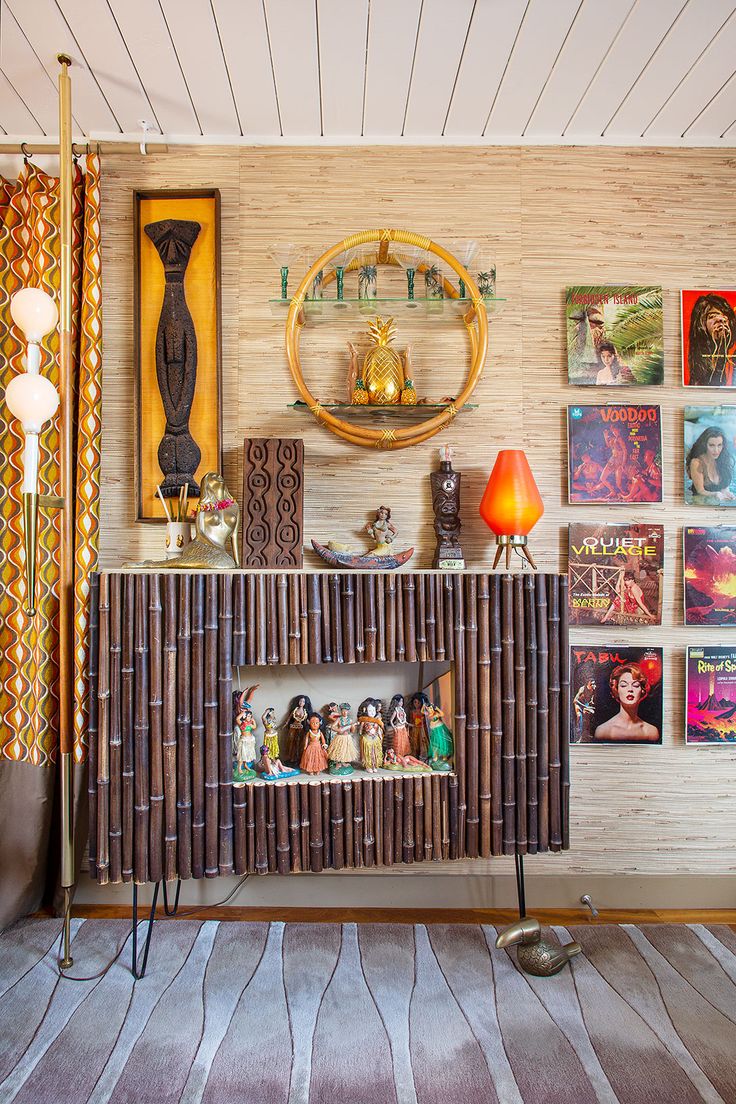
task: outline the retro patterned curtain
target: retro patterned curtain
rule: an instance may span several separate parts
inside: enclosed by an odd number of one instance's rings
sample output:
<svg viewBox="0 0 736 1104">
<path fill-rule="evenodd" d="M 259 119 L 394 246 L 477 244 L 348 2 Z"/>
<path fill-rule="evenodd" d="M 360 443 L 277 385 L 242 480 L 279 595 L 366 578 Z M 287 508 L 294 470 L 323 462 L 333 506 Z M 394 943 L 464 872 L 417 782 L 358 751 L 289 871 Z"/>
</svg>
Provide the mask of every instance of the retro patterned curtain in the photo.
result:
<svg viewBox="0 0 736 1104">
<path fill-rule="evenodd" d="M 58 301 L 60 278 L 59 181 L 26 161 L 17 181 L 0 181 L 0 929 L 38 906 L 44 893 L 50 839 L 58 840 L 58 830 L 52 830 L 58 727 L 58 642 L 59 512 L 39 511 L 38 612 L 33 620 L 26 615 L 21 491 L 23 434 L 2 400 L 7 382 L 24 369 L 24 339 L 11 321 L 10 298 L 22 286 L 42 287 Z M 74 762 L 81 765 L 86 759 L 87 661 L 87 597 L 90 573 L 97 567 L 101 417 L 101 271 L 98 155 L 87 156 L 85 173 L 75 165 L 73 212 L 73 338 L 75 381 L 76 462 L 73 501 L 75 509 L 75 583 Z M 56 418 L 41 435 L 40 494 L 59 494 L 58 425 Z M 59 331 L 43 341 L 41 371 L 59 386 Z"/>
</svg>

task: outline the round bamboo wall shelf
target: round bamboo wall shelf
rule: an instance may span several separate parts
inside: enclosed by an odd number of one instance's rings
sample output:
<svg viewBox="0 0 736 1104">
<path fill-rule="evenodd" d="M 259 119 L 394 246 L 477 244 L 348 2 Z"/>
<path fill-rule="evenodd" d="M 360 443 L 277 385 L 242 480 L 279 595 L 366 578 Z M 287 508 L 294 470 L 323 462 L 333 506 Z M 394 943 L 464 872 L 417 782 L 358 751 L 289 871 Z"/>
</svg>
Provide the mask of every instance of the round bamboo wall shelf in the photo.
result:
<svg viewBox="0 0 736 1104">
<path fill-rule="evenodd" d="M 446 427 L 468 401 L 482 374 L 487 351 L 488 335 L 487 312 L 476 283 L 461 262 L 441 246 L 426 238 L 409 231 L 394 229 L 376 229 L 351 235 L 324 252 L 307 271 L 291 301 L 286 323 L 286 349 L 290 370 L 302 398 L 315 418 L 343 440 L 364 447 L 391 450 L 406 448 L 426 441 Z M 362 245 L 377 243 L 376 264 L 397 264 L 390 247 L 393 241 L 424 249 L 444 261 L 466 285 L 470 305 L 463 317 L 470 345 L 471 363 L 463 388 L 453 403 L 440 412 L 415 425 L 392 429 L 379 429 L 352 424 L 325 409 L 307 387 L 302 370 L 300 355 L 300 336 L 306 320 L 303 308 L 308 289 L 317 275 L 337 256 Z M 456 299 L 458 292 L 444 280 L 445 294 Z"/>
</svg>

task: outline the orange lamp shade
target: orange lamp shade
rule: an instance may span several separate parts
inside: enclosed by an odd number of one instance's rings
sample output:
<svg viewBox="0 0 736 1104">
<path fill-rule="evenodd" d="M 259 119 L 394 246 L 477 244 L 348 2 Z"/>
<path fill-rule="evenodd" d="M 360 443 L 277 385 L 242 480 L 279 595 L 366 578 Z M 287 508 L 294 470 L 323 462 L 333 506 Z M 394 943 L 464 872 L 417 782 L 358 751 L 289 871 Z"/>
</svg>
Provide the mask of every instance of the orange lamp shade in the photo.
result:
<svg viewBox="0 0 736 1104">
<path fill-rule="evenodd" d="M 522 449 L 506 449 L 499 452 L 479 507 L 480 516 L 497 536 L 526 536 L 543 514 L 544 506 L 525 454 Z"/>
</svg>

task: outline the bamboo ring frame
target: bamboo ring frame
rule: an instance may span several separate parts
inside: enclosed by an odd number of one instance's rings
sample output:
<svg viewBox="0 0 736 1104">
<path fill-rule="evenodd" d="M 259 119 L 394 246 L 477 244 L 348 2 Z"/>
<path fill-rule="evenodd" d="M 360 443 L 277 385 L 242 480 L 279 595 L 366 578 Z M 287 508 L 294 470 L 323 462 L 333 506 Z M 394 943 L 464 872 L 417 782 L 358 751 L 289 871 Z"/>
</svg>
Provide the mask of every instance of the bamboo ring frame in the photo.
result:
<svg viewBox="0 0 736 1104">
<path fill-rule="evenodd" d="M 324 252 L 313 264 L 304 277 L 290 303 L 286 324 L 286 351 L 291 373 L 302 398 L 315 418 L 342 439 L 361 446 L 390 450 L 406 448 L 426 441 L 446 427 L 468 401 L 482 374 L 488 346 L 488 323 L 485 305 L 475 282 L 465 268 L 451 253 L 429 239 L 408 231 L 393 229 L 377 229 L 351 235 Z M 397 264 L 390 252 L 390 242 L 398 242 L 425 249 L 445 262 L 465 284 L 472 304 L 462 318 L 468 332 L 471 352 L 471 366 L 461 393 L 446 409 L 414 426 L 392 429 L 374 429 L 351 424 L 327 411 L 310 392 L 303 377 L 299 352 L 301 331 L 306 321 L 303 307 L 308 289 L 316 275 L 339 254 L 371 242 L 379 243 L 376 258 L 376 264 Z M 458 291 L 443 280 L 446 295 L 458 299 Z M 417 265 L 419 271 L 427 266 Z"/>
</svg>

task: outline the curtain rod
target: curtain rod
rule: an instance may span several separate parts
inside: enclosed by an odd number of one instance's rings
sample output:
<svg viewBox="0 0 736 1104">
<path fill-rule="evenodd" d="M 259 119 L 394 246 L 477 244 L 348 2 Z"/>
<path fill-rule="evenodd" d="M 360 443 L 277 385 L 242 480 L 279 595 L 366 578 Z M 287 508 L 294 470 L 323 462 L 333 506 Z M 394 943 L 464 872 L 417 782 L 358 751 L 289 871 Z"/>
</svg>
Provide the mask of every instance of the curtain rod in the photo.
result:
<svg viewBox="0 0 736 1104">
<path fill-rule="evenodd" d="M 74 156 L 83 156 L 87 154 L 103 152 L 107 155 L 114 153 L 129 155 L 133 153 L 141 154 L 140 143 L 132 142 L 103 142 L 95 141 L 86 143 L 73 143 L 72 148 Z M 59 154 L 59 144 L 46 141 L 28 141 L 20 143 L 16 141 L 4 142 L 0 135 L 0 154 L 22 154 L 30 159 L 35 155 Z M 148 152 L 168 152 L 168 145 L 156 143 L 149 145 Z"/>
</svg>

